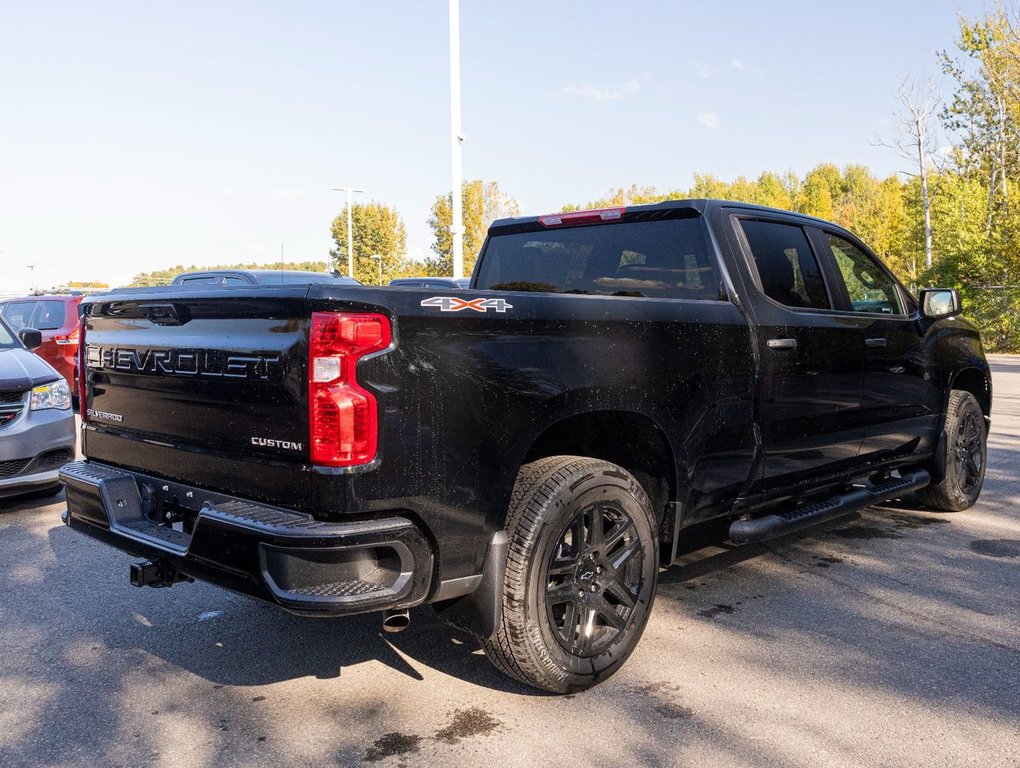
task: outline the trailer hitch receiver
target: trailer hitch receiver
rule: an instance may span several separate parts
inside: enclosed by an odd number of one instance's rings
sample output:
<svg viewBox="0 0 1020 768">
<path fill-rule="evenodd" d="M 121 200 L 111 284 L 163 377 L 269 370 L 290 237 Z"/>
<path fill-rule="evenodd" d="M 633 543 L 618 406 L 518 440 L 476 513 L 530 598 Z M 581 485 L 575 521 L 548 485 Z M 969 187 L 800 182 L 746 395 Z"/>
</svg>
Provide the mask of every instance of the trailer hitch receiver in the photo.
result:
<svg viewBox="0 0 1020 768">
<path fill-rule="evenodd" d="M 195 580 L 177 571 L 170 561 L 164 558 L 132 563 L 130 567 L 130 583 L 136 587 L 150 586 L 155 587 L 168 587 L 180 582 L 191 582 Z"/>
</svg>

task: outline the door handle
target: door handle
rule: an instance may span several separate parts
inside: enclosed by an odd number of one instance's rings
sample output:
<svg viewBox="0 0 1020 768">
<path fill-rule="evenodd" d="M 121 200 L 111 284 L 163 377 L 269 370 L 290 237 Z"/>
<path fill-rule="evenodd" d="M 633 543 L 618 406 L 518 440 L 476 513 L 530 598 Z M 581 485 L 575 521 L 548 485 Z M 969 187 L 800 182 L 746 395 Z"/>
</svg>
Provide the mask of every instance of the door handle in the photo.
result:
<svg viewBox="0 0 1020 768">
<path fill-rule="evenodd" d="M 870 348 L 877 348 L 886 347 L 888 342 L 886 338 L 880 337 L 875 338 L 869 338 L 865 339 L 865 345 Z"/>
<path fill-rule="evenodd" d="M 797 339 L 791 338 L 776 338 L 767 340 L 767 347 L 771 349 L 780 350 L 790 350 L 798 348 L 798 343 Z"/>
</svg>

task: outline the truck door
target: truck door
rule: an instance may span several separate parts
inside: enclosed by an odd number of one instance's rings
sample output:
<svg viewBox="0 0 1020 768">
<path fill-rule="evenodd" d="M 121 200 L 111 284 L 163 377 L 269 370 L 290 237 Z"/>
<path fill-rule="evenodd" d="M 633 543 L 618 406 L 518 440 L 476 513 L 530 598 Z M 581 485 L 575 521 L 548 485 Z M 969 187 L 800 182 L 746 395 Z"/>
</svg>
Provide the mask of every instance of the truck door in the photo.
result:
<svg viewBox="0 0 1020 768">
<path fill-rule="evenodd" d="M 931 374 L 923 348 L 916 307 L 910 297 L 881 263 L 862 246 L 835 232 L 818 230 L 814 234 L 816 244 L 823 250 L 833 270 L 832 280 L 841 296 L 836 298 L 854 318 L 865 357 L 861 422 L 865 430 L 861 459 L 873 463 L 916 453 L 930 453 L 936 436 L 941 404 L 938 377 Z"/>
<path fill-rule="evenodd" d="M 834 289 L 822 268 L 808 233 L 798 220 L 743 212 L 730 217 L 745 257 L 753 285 L 749 290 L 749 309 L 755 318 L 761 362 L 759 417 L 764 458 L 761 491 L 770 492 L 792 485 L 803 486 L 805 480 L 850 471 L 856 464 L 864 433 L 861 420 L 864 353 L 858 325 L 835 308 Z"/>
</svg>

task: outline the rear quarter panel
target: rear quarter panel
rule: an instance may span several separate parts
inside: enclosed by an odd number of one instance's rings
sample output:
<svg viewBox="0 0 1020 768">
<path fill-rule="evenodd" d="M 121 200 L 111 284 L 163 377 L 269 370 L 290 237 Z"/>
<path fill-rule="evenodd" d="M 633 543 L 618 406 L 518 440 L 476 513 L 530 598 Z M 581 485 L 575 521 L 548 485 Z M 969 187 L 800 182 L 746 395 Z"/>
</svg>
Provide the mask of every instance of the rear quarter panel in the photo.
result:
<svg viewBox="0 0 1020 768">
<path fill-rule="evenodd" d="M 751 407 L 754 378 L 750 336 L 744 317 L 730 302 L 645 299 L 502 292 L 408 290 L 381 292 L 365 289 L 363 300 L 385 306 L 396 317 L 393 349 L 361 363 L 357 378 L 379 398 L 381 421 L 379 464 L 371 471 L 349 473 L 349 499 L 337 498 L 336 487 L 324 484 L 320 503 L 364 510 L 404 507 L 420 515 L 443 545 L 440 553 L 443 578 L 477 572 L 490 533 L 503 527 L 515 475 L 530 447 L 546 428 L 571 415 L 608 410 L 641 414 L 656 422 L 668 438 L 678 466 L 677 486 L 697 503 L 717 499 L 721 490 L 739 488 L 748 478 L 753 450 Z M 511 306 L 504 312 L 465 310 L 447 313 L 420 303 L 435 296 L 502 298 Z M 322 308 L 332 304 L 323 296 Z"/>
</svg>

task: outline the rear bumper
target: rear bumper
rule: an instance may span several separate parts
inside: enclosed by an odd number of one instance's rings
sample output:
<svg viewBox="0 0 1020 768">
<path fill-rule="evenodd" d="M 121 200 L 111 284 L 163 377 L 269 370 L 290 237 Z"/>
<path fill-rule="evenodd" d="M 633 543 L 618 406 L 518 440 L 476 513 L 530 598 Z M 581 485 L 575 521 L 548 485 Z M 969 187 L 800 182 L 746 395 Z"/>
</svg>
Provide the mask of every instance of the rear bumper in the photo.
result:
<svg viewBox="0 0 1020 768">
<path fill-rule="evenodd" d="M 410 519 L 396 517 L 344 523 L 322 521 L 307 515 L 208 492 L 87 461 L 65 465 L 59 473 L 66 486 L 68 509 L 63 518 L 68 526 L 132 554 L 153 559 L 162 558 L 180 573 L 279 604 L 292 612 L 309 615 L 342 615 L 417 605 L 425 600 L 432 582 L 433 552 L 425 537 Z M 152 522 L 161 508 L 154 499 L 175 497 L 200 505 L 189 533 Z"/>
</svg>

